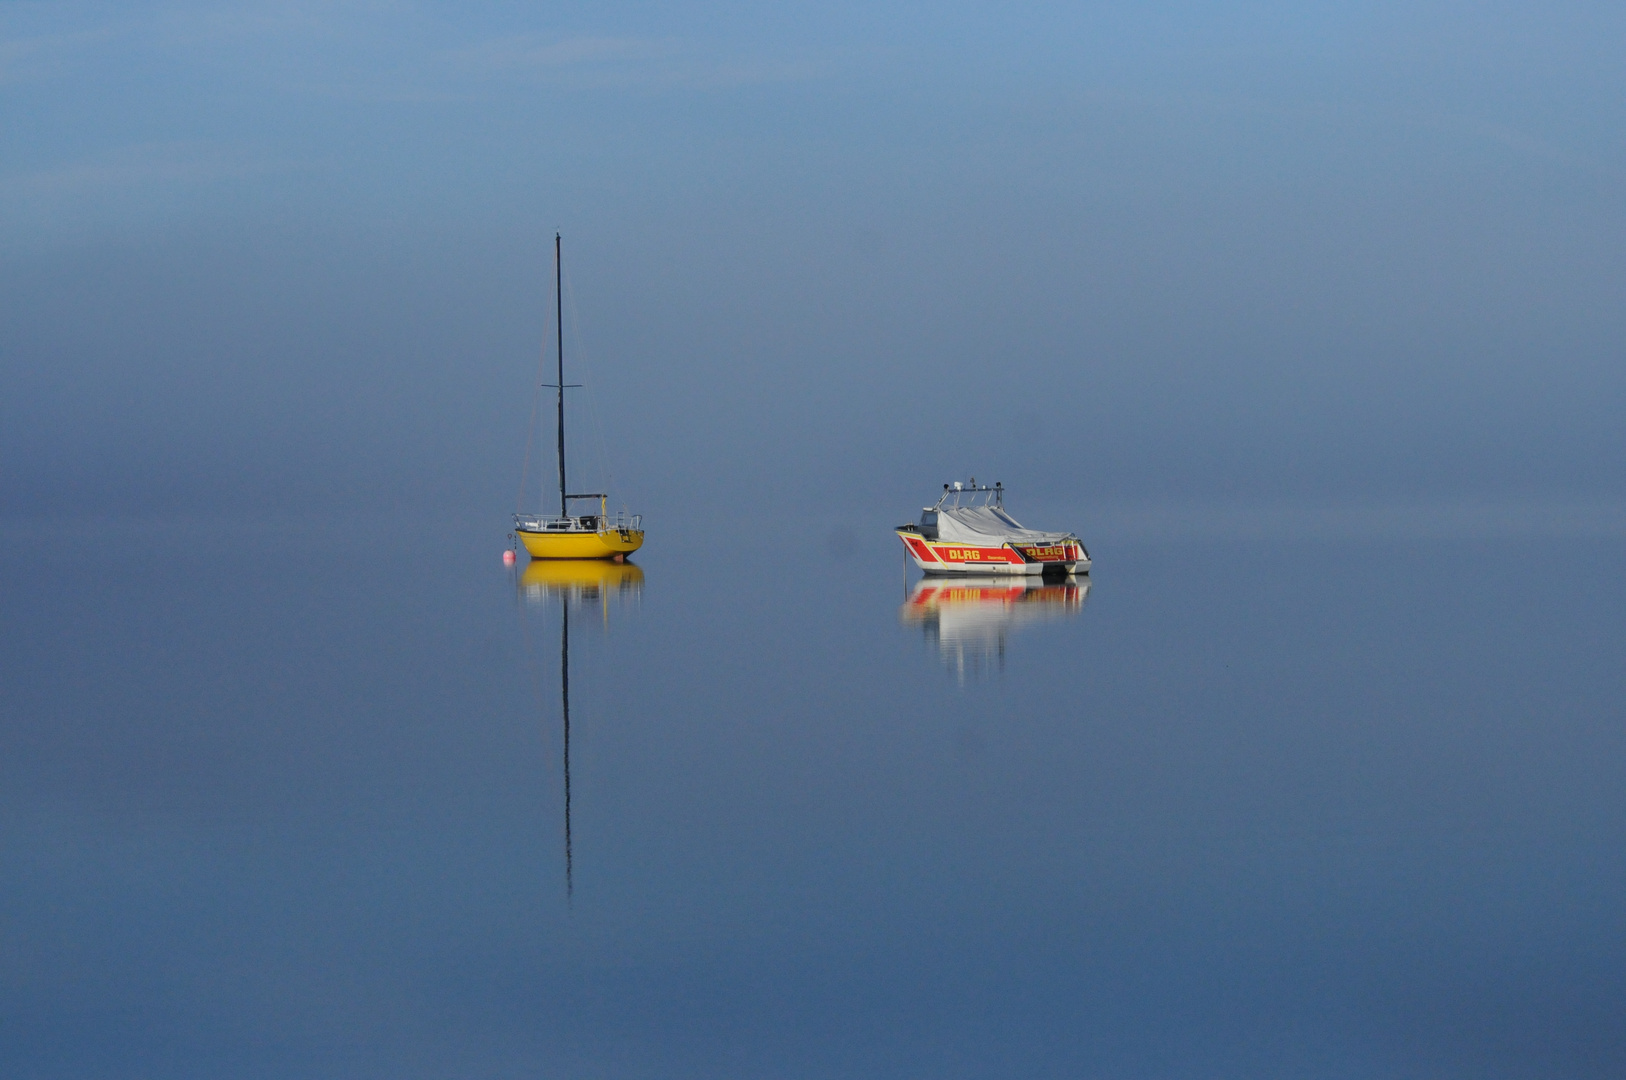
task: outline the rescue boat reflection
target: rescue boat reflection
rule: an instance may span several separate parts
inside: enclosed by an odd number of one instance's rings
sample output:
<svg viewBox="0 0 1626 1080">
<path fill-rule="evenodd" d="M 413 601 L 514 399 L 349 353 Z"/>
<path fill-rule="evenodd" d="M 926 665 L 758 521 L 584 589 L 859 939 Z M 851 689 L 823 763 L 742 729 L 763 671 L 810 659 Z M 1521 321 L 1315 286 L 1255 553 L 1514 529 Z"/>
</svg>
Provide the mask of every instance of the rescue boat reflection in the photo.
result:
<svg viewBox="0 0 1626 1080">
<path fill-rule="evenodd" d="M 532 560 L 518 577 L 518 588 L 528 605 L 541 606 L 557 600 L 560 613 L 560 678 L 562 745 L 565 873 L 567 898 L 573 897 L 573 856 L 571 782 L 570 640 L 572 610 L 597 607 L 607 628 L 612 597 L 619 602 L 640 597 L 645 576 L 637 565 L 599 560 Z"/>
<path fill-rule="evenodd" d="M 1069 577 L 1061 581 L 1030 578 L 958 578 L 927 577 L 918 581 L 899 613 L 903 624 L 920 626 L 927 639 L 936 642 L 942 661 L 956 670 L 962 682 L 968 674 L 976 677 L 992 666 L 1003 669 L 1007 636 L 1013 631 L 1040 623 L 1076 617 L 1082 610 L 1090 587 L 1089 579 Z"/>
</svg>

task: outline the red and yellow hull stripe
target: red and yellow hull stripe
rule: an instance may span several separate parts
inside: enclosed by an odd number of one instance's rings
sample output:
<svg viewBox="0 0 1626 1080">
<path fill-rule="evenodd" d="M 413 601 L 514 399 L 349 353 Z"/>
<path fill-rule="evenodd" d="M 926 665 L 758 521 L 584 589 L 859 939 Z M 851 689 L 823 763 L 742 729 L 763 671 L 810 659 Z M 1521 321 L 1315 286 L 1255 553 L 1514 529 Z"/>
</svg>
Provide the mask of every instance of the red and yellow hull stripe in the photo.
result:
<svg viewBox="0 0 1626 1080">
<path fill-rule="evenodd" d="M 936 570 L 1010 572 L 1010 568 L 1049 564 L 1060 565 L 1075 563 L 1083 557 L 1082 545 L 1075 543 L 1064 543 L 1046 546 L 1010 544 L 989 547 L 932 541 L 916 533 L 899 530 L 898 535 L 921 569 Z"/>
</svg>

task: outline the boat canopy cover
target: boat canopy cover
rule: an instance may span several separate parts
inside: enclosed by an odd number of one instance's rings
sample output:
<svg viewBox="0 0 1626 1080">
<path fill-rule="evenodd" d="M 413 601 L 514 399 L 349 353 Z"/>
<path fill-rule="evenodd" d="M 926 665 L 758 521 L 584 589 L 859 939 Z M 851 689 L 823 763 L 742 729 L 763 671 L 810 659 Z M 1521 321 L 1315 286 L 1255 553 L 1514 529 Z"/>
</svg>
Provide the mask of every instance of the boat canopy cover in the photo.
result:
<svg viewBox="0 0 1626 1080">
<path fill-rule="evenodd" d="M 1038 545 L 1048 545 L 1075 539 L 1070 533 L 1036 531 L 1024 528 L 1000 508 L 988 506 L 974 507 L 942 507 L 937 510 L 938 539 L 945 542 L 995 546 L 1010 542 Z"/>
</svg>

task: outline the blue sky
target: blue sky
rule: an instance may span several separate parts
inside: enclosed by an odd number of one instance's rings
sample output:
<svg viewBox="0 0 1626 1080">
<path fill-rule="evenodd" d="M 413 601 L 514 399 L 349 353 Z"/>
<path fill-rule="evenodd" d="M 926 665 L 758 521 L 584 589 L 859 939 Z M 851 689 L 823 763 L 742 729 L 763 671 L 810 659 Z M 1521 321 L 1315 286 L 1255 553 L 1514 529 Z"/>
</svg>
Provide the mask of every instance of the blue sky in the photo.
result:
<svg viewBox="0 0 1626 1080">
<path fill-rule="evenodd" d="M 550 234 L 564 231 L 584 397 L 582 463 L 642 502 L 677 512 L 682 484 L 701 476 L 764 500 L 810 482 L 863 487 L 884 510 L 954 475 L 991 474 L 1051 499 L 1431 502 L 1519 500 L 1618 504 L 1621 496 L 1623 155 L 1619 11 L 1602 5 L 1163 5 L 1112 7 L 627 5 L 562 7 L 405 4 L 114 5 L 8 3 L 0 8 L 0 359 L 11 391 L 0 406 L 0 497 L 8 514 L 366 509 L 480 513 L 512 504 L 545 315 Z"/>
</svg>

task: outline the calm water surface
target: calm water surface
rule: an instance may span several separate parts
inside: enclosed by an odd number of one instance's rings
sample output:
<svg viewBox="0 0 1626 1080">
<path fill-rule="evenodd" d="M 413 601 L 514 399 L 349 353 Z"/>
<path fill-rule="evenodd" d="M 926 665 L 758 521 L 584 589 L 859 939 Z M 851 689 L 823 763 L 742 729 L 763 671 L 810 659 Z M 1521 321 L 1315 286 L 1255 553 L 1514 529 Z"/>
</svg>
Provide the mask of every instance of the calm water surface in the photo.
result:
<svg viewBox="0 0 1626 1080">
<path fill-rule="evenodd" d="M 887 536 L 788 573 L 749 551 L 720 566 L 699 542 L 654 541 L 637 568 L 598 580 L 501 568 L 500 527 L 432 530 L 411 550 L 388 551 L 371 529 L 328 523 L 249 530 L 195 523 L 132 524 L 115 544 L 74 529 L 14 527 L 0 534 L 0 875 L 0 1075 L 11 1077 L 1066 1076 L 1131 1077 L 1616 1077 L 1626 1074 L 1626 547 L 1616 542 L 1094 544 L 1095 577 L 1068 589 L 936 589 L 905 577 Z M 561 652 L 568 619 L 570 708 L 568 861 Z"/>
</svg>

